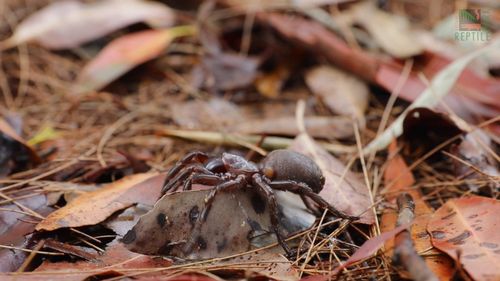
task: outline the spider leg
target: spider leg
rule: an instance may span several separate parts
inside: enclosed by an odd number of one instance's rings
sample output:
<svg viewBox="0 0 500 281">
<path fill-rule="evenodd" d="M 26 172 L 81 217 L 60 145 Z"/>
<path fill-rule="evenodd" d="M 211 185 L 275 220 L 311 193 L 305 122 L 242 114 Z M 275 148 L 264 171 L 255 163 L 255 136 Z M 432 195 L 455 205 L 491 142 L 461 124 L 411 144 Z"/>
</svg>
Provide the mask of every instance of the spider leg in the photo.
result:
<svg viewBox="0 0 500 281">
<path fill-rule="evenodd" d="M 164 186 L 174 178 L 184 167 L 193 162 L 196 162 L 202 164 L 210 157 L 204 153 L 199 151 L 195 151 L 188 154 L 176 163 L 169 171 L 166 177 L 164 182 Z"/>
<path fill-rule="evenodd" d="M 278 206 L 274 192 L 272 188 L 264 181 L 260 175 L 256 174 L 252 178 L 254 186 L 255 185 L 259 193 L 262 197 L 267 199 L 270 207 L 270 216 L 272 228 L 276 235 L 279 244 L 284 250 L 288 256 L 292 256 L 293 253 L 289 247 L 286 243 L 280 231 L 280 222 L 279 217 Z"/>
<path fill-rule="evenodd" d="M 321 196 L 313 191 L 310 187 L 305 184 L 292 181 L 271 181 L 269 184 L 271 188 L 284 191 L 289 191 L 300 195 L 305 196 L 311 199 L 316 203 L 322 208 L 326 208 L 334 215 L 341 218 L 351 220 L 358 220 L 360 217 L 352 216 L 348 215 L 338 210 L 330 204 L 324 200 Z"/>
<path fill-rule="evenodd" d="M 206 174 L 193 174 L 185 183 L 183 188 L 184 192 L 186 190 L 191 190 L 192 184 L 200 184 L 212 186 L 215 186 L 219 184 L 223 181 L 223 179 L 216 175 Z"/>
<path fill-rule="evenodd" d="M 215 198 L 218 193 L 222 191 L 226 191 L 232 189 L 245 187 L 247 183 L 244 175 L 239 175 L 236 179 L 228 181 L 221 183 L 212 189 L 208 196 L 205 199 L 205 204 L 198 217 L 195 223 L 190 237 L 184 248 L 184 252 L 188 253 L 192 251 L 200 235 L 202 225 L 206 220 Z"/>
<path fill-rule="evenodd" d="M 199 164 L 192 164 L 184 167 L 175 177 L 168 181 L 165 181 L 165 183 L 162 189 L 162 195 L 166 194 L 167 192 L 171 190 L 175 190 L 181 183 L 181 182 L 185 180 L 194 173 L 196 172 L 198 173 L 212 175 L 213 173 L 204 167 Z"/>
<path fill-rule="evenodd" d="M 307 209 L 311 210 L 315 215 L 319 216 L 321 215 L 320 211 L 319 213 L 316 207 L 311 204 L 311 202 L 307 197 L 307 196 L 302 194 L 300 197 Z"/>
</svg>

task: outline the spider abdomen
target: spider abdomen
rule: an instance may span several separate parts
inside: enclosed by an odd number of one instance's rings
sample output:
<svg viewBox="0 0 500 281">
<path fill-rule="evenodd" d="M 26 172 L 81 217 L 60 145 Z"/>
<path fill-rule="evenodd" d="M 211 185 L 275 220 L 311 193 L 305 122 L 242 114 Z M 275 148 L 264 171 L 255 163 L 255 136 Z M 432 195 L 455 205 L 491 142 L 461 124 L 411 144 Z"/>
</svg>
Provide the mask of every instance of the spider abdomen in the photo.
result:
<svg viewBox="0 0 500 281">
<path fill-rule="evenodd" d="M 316 163 L 308 157 L 297 152 L 285 149 L 281 149 L 279 150 L 275 150 L 268 154 L 260 163 L 260 169 L 269 179 L 274 181 L 289 180 L 307 184 L 315 193 L 319 193 L 322 189 L 325 182 L 325 179 L 320 169 Z"/>
</svg>

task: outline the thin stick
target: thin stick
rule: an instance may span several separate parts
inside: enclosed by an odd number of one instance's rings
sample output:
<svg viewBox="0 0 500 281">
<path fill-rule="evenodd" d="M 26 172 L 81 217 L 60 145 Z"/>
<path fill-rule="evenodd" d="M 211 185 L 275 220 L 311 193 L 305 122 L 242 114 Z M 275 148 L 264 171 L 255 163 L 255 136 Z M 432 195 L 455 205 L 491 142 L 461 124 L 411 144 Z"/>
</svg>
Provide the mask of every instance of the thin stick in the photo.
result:
<svg viewBox="0 0 500 281">
<path fill-rule="evenodd" d="M 498 182 L 498 181 L 500 177 L 490 175 L 482 171 L 478 168 L 464 160 L 452 154 L 445 151 L 442 151 L 440 152 L 455 160 L 469 167 L 479 173 L 487 177 L 496 182 Z"/>
<path fill-rule="evenodd" d="M 137 111 L 132 111 L 134 112 L 130 112 L 125 115 L 121 117 L 114 123 L 109 127 L 107 128 L 99 142 L 97 148 L 97 156 L 98 160 L 102 167 L 106 167 L 106 162 L 102 154 L 105 146 L 116 130 L 120 128 L 122 126 L 131 121 L 135 118 L 137 117 Z"/>
<path fill-rule="evenodd" d="M 238 135 L 209 131 L 204 131 L 182 130 L 163 128 L 157 128 L 158 133 L 173 137 L 177 137 L 189 140 L 213 144 L 219 145 L 240 146 L 243 144 L 234 140 L 242 140 L 248 143 L 257 143 L 260 139 L 261 136 L 257 135 Z M 288 138 L 267 136 L 262 144 L 262 148 L 271 150 L 276 149 L 285 148 L 292 144 L 293 139 Z M 317 143 L 330 152 L 339 154 L 340 153 L 352 153 L 356 151 L 356 147 L 318 141 Z"/>
<path fill-rule="evenodd" d="M 379 127 L 378 126 L 376 137 L 382 134 L 382 133 L 386 127 L 388 121 L 392 110 L 395 103 L 404 85 L 408 79 L 409 75 L 410 75 L 413 64 L 413 60 L 406 60 L 401 74 L 398 78 L 396 85 L 394 89 L 391 93 L 391 95 L 384 109 Z M 370 153 L 367 163 L 370 168 L 376 156 L 377 151 L 375 150 Z"/>
<path fill-rule="evenodd" d="M 245 55 L 247 55 L 249 51 L 251 42 L 252 34 L 252 28 L 254 24 L 255 18 L 255 12 L 251 11 L 250 12 L 246 14 L 243 27 L 243 32 L 240 49 L 240 54 Z"/>
<path fill-rule="evenodd" d="M 27 249 L 18 247 L 3 245 L 0 244 L 0 248 L 10 249 L 13 250 L 17 250 L 32 253 L 30 252 L 35 252 L 38 254 L 50 255 L 57 256 L 65 255 L 62 253 L 58 253 L 43 251 Z"/>
<path fill-rule="evenodd" d="M 411 276 L 411 279 L 417 281 L 437 281 L 439 280 L 427 266 L 424 260 L 418 254 L 415 250 L 410 233 L 407 229 L 396 235 L 395 239 L 394 258 L 398 261 L 407 269 Z M 397 226 L 409 224 L 413 221 L 415 205 L 413 199 L 409 194 L 403 193 L 397 198 L 398 212 Z"/>
<path fill-rule="evenodd" d="M 374 197 L 372 191 L 367 168 L 364 157 L 363 152 L 363 151 L 359 129 L 357 122 L 353 122 L 354 129 L 356 141 L 363 172 L 365 183 L 368 190 L 368 193 L 370 197 L 370 201 L 373 207 L 372 209 L 374 216 L 376 225 L 377 235 L 380 235 L 381 231 L 380 230 L 380 226 L 377 215 L 375 207 Z"/>
<path fill-rule="evenodd" d="M 450 138 L 438 145 L 428 152 L 411 164 L 408 168 L 410 172 L 427 159 L 432 156 L 432 155 L 461 137 L 464 134 L 460 133 Z M 472 131 L 468 133 L 470 133 L 475 130 L 489 125 L 496 122 L 500 120 L 500 116 L 497 116 L 480 124 L 476 127 L 474 127 Z M 393 180 L 387 185 L 386 184 L 386 189 L 389 189 L 392 185 L 396 183 L 403 174 L 401 174 Z"/>
<path fill-rule="evenodd" d="M 319 227 L 318 227 L 314 234 L 314 235 L 304 261 L 301 266 L 299 274 L 299 278 L 302 277 L 304 270 L 306 266 L 309 262 L 312 250 L 314 248 L 314 244 L 321 228 Z M 325 209 L 321 218 L 319 222 L 319 225 L 321 226 L 325 217 L 327 213 L 327 209 Z"/>
<path fill-rule="evenodd" d="M 39 250 L 44 246 L 45 242 L 45 240 L 41 239 L 43 240 L 40 240 L 29 255 L 24 261 L 22 265 L 18 268 L 17 272 L 24 272 L 34 258 L 38 253 Z"/>
<path fill-rule="evenodd" d="M 0 188 L 0 192 L 4 192 L 4 191 L 12 189 L 16 187 L 22 186 L 31 182 L 36 181 L 54 174 L 67 168 L 79 162 L 81 160 L 78 158 L 76 158 L 58 167 L 46 172 L 29 179 L 17 182 L 17 183 Z M 94 149 L 96 148 L 93 147 L 85 153 L 84 152 L 84 156 L 88 156 L 92 154 L 95 150 Z"/>
<path fill-rule="evenodd" d="M 17 206 L 21 209 L 31 214 L 31 216 L 33 216 L 40 219 L 44 219 L 44 217 L 33 210 L 16 201 L 10 197 L 1 192 L 0 193 L 0 197 L 1 197 L 7 200 L 11 200 L 13 204 L 14 204 Z"/>
</svg>

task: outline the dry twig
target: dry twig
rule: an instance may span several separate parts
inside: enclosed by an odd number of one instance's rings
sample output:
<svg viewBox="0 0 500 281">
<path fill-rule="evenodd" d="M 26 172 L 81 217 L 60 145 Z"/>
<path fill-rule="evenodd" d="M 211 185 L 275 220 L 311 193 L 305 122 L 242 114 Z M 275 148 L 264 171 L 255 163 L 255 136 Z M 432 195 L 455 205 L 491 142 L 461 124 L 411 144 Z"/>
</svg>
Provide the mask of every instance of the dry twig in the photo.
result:
<svg viewBox="0 0 500 281">
<path fill-rule="evenodd" d="M 412 279 L 416 281 L 437 281 L 439 280 L 427 266 L 425 262 L 418 254 L 415 250 L 412 240 L 410 231 L 406 230 L 396 235 L 395 240 L 394 260 L 397 262 L 402 264 L 409 273 Z M 397 198 L 398 210 L 399 212 L 397 222 L 397 226 L 411 223 L 414 218 L 414 213 L 415 205 L 412 197 L 408 193 L 403 193 Z"/>
</svg>

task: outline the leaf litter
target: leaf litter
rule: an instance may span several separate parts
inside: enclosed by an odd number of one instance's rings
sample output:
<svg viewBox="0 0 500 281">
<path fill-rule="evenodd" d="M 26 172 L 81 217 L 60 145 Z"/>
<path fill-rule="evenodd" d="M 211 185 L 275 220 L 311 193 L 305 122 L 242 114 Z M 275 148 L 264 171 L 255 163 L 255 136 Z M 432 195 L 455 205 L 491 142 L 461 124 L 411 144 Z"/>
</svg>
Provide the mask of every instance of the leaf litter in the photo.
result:
<svg viewBox="0 0 500 281">
<path fill-rule="evenodd" d="M 109 0 L 86 4 L 72 0 L 64 0 L 52 4 L 32 15 L 19 24 L 11 37 L 0 44 L 6 47 L 12 47 L 19 44 L 34 41 L 49 49 L 62 49 L 75 48 L 85 43 L 102 37 L 116 30 L 141 21 L 147 22 L 153 26 L 166 27 L 174 23 L 174 14 L 168 7 L 151 2 L 138 0 L 127 0 L 123 1 Z"/>
<path fill-rule="evenodd" d="M 412 3 L 425 9 L 408 8 L 409 3 L 376 5 L 362 1 L 316 1 L 312 3 L 279 3 L 275 8 L 259 3 L 218 2 L 215 6 L 192 4 L 183 11 L 169 2 L 128 1 L 72 2 L 27 1 L 6 0 L 2 5 L 0 34 L 3 45 L 0 66 L 1 112 L 8 125 L 2 125 L 1 159 L 0 216 L 4 222 L 0 246 L 2 280 L 59 280 L 158 278 L 215 280 L 241 278 L 267 278 L 279 280 L 319 279 L 400 280 L 409 276 L 398 264 L 383 256 L 391 256 L 390 238 L 410 232 L 416 252 L 440 280 L 451 276 L 481 280 L 495 277 L 494 265 L 478 272 L 474 263 L 489 264 L 494 256 L 481 255 L 495 238 L 489 215 L 482 222 L 456 221 L 445 229 L 447 239 L 437 241 L 431 232 L 443 222 L 437 215 L 450 205 L 460 213 L 493 208 L 498 196 L 498 106 L 495 97 L 498 87 L 494 63 L 477 65 L 471 58 L 484 55 L 495 58 L 496 35 L 481 49 L 476 47 L 447 55 L 415 35 L 424 29 L 434 42 L 443 43 L 429 29 L 442 19 L 458 17 L 453 7 L 442 6 L 442 15 L 422 13 L 431 5 Z M 164 172 L 190 151 L 201 150 L 212 156 L 227 152 L 243 155 L 256 163 L 273 149 L 290 147 L 308 155 L 320 166 L 327 182 L 320 195 L 339 209 L 362 218 L 352 223 L 306 210 L 299 197 L 279 193 L 283 227 L 291 236 L 289 242 L 298 252 L 285 258 L 273 235 L 268 216 L 254 213 L 250 190 L 222 193 L 214 203 L 214 212 L 203 226 L 203 243 L 193 252 L 183 252 L 179 244 L 191 234 L 188 211 L 202 204 L 210 186 L 160 196 Z M 409 232 L 396 228 L 393 199 L 405 191 L 415 199 L 415 219 Z M 388 131 L 376 136 L 389 94 L 399 93 L 395 106 L 389 106 Z M 300 126 L 292 112 L 298 100 L 306 101 L 306 113 Z M 331 71 L 321 83 L 309 78 L 312 69 Z M 463 244 L 453 245 L 458 232 L 469 230 L 472 234 Z M 144 255 L 128 251 L 121 242 L 131 238 L 130 229 L 141 229 L 128 247 Z M 169 230 L 160 229 L 159 213 L 169 216 Z M 356 144 L 366 151 L 380 151 L 364 162 Z M 401 74 L 406 57 L 414 61 L 407 77 Z M 398 137 L 399 152 L 386 146 Z M 493 34 L 499 31 L 494 23 L 486 27 Z M 11 124 L 8 111 L 15 113 L 17 121 Z M 449 255 L 458 270 L 451 273 Z M 455 47 L 461 42 L 449 40 L 448 45 Z M 64 19 L 71 16 L 74 21 L 64 24 Z"/>
</svg>

